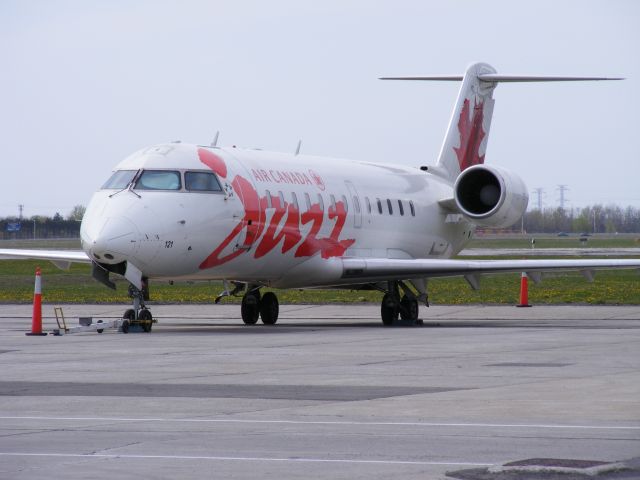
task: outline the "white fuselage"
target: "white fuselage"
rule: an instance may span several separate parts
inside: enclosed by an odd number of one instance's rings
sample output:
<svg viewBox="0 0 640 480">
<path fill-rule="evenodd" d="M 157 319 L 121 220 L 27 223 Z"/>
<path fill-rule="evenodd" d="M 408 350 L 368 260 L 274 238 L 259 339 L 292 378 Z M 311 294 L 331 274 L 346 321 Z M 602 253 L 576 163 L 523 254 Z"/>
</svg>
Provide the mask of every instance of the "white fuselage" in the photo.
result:
<svg viewBox="0 0 640 480">
<path fill-rule="evenodd" d="M 81 231 L 83 249 L 95 262 L 110 265 L 131 261 L 148 278 L 173 279 L 227 279 L 284 287 L 299 287 L 344 284 L 334 260 L 343 257 L 410 259 L 415 258 L 448 258 L 460 251 L 471 235 L 473 226 L 460 215 L 448 214 L 438 202 L 452 197 L 452 182 L 416 168 L 348 160 L 230 148 L 209 148 L 177 143 L 155 146 L 139 151 L 117 165 L 115 171 L 132 171 L 139 177 L 141 171 L 177 172 L 180 184 L 172 184 L 170 188 L 144 189 L 136 187 L 135 182 L 127 187 L 101 189 L 95 193 L 86 211 Z M 185 184 L 185 172 L 212 172 L 217 176 L 221 191 L 188 191 Z"/>
</svg>

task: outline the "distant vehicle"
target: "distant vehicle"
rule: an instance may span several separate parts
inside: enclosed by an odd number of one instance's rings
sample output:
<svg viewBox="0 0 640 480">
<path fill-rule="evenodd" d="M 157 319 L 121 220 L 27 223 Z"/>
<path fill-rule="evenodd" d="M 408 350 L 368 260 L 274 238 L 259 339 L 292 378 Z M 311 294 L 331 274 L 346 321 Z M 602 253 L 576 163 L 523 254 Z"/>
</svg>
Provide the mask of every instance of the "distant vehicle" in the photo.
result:
<svg viewBox="0 0 640 480">
<path fill-rule="evenodd" d="M 568 237 L 569 235 L 568 233 L 564 232 L 560 232 L 556 235 L 559 237 Z"/>
<path fill-rule="evenodd" d="M 581 234 L 580 232 L 580 237 L 588 237 L 592 236 L 592 234 L 587 232 L 582 232 Z"/>
</svg>

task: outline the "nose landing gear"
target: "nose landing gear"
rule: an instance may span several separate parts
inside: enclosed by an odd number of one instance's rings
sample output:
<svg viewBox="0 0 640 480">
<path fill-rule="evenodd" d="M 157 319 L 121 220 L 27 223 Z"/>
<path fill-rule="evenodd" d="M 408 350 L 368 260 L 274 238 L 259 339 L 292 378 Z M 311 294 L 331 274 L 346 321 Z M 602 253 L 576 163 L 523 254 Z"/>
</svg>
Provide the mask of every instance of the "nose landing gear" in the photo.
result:
<svg viewBox="0 0 640 480">
<path fill-rule="evenodd" d="M 143 279 L 143 289 L 141 290 L 130 283 L 128 291 L 129 296 L 132 300 L 133 308 L 125 311 L 121 328 L 123 333 L 128 333 L 132 327 L 138 326 L 141 327 L 144 332 L 149 333 L 152 329 L 153 323 L 158 322 L 153 317 L 149 309 L 145 306 L 144 301 L 149 299 L 148 286 L 146 279 Z"/>
</svg>

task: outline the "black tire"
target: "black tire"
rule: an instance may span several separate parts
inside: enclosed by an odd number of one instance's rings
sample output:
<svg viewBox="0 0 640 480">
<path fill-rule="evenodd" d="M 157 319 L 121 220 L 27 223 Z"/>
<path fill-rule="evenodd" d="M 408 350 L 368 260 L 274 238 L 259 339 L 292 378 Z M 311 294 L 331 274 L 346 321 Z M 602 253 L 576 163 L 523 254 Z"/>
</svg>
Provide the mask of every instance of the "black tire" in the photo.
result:
<svg viewBox="0 0 640 480">
<path fill-rule="evenodd" d="M 383 324 L 387 326 L 393 324 L 398 318 L 400 308 L 398 303 L 391 294 L 388 293 L 384 295 L 381 304 L 381 315 Z"/>
<path fill-rule="evenodd" d="M 242 299 L 241 310 L 241 314 L 243 322 L 248 325 L 254 325 L 258 320 L 260 312 L 260 296 L 259 292 L 255 291 L 256 292 L 250 292 L 244 295 Z"/>
<path fill-rule="evenodd" d="M 128 333 L 132 321 L 135 320 L 135 311 L 132 309 L 127 309 L 123 315 L 123 321 L 121 327 L 122 333 Z"/>
<path fill-rule="evenodd" d="M 279 313 L 279 305 L 277 297 L 273 292 L 266 292 L 263 296 L 260 302 L 260 314 L 262 322 L 267 325 L 274 325 L 277 321 Z"/>
<path fill-rule="evenodd" d="M 147 333 L 151 332 L 153 323 L 153 318 L 151 312 L 145 308 L 140 311 L 138 316 L 138 320 L 139 320 L 144 332 Z"/>
<path fill-rule="evenodd" d="M 103 333 L 104 329 L 99 329 L 95 330 L 100 334 Z M 97 323 L 100 324 L 104 322 L 102 320 L 98 320 Z"/>
<path fill-rule="evenodd" d="M 419 307 L 417 299 L 404 295 L 401 300 L 400 311 L 400 317 L 404 320 L 417 320 L 419 315 Z"/>
</svg>

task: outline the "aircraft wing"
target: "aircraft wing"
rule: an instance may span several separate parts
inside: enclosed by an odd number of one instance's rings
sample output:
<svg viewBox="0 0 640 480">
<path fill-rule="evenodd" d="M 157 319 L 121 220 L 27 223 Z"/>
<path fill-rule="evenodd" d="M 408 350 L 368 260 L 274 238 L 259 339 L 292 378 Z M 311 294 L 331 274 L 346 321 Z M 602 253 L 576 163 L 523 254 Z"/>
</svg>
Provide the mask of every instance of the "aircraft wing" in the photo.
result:
<svg viewBox="0 0 640 480">
<path fill-rule="evenodd" d="M 78 250 L 57 250 L 35 249 L 0 249 L 0 260 L 15 259 L 38 259 L 51 261 L 58 267 L 62 269 L 68 269 L 71 263 L 85 263 L 90 264 L 91 260 L 84 251 Z"/>
<path fill-rule="evenodd" d="M 479 275 L 515 272 L 519 273 L 524 272 L 535 281 L 539 281 L 543 272 L 566 271 L 580 271 L 587 279 L 592 280 L 593 276 L 593 271 L 609 269 L 640 269 L 640 259 L 543 259 L 521 260 L 470 260 L 448 259 L 395 259 L 373 258 L 343 258 L 343 279 L 363 280 L 367 281 L 457 276 L 464 276 L 473 288 L 477 288 Z"/>
</svg>

